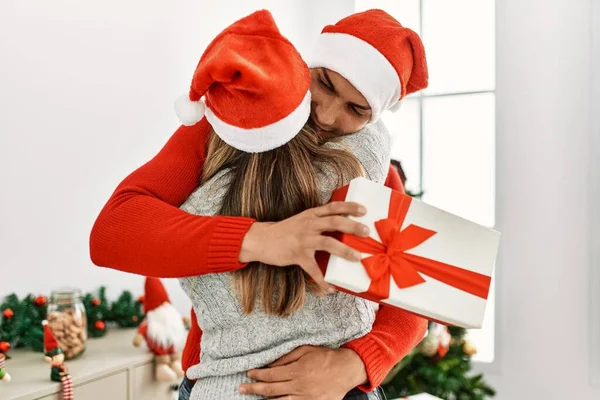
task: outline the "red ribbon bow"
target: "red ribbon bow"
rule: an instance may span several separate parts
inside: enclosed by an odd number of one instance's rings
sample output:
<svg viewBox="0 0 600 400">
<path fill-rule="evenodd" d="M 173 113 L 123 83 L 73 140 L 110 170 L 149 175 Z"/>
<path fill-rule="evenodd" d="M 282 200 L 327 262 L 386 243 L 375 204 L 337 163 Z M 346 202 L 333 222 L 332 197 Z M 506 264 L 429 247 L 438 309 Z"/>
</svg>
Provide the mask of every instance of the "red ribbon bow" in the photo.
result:
<svg viewBox="0 0 600 400">
<path fill-rule="evenodd" d="M 411 224 L 403 230 L 401 228 L 413 198 L 397 192 L 392 192 L 388 217 L 374 223 L 382 243 L 369 237 L 361 238 L 351 235 L 344 235 L 343 241 L 362 253 L 372 254 L 372 256 L 363 259 L 362 263 L 371 279 L 371 284 L 367 292 L 379 300 L 388 299 L 390 288 L 390 278 L 394 279 L 395 284 L 400 288 L 408 288 L 426 282 L 421 273 L 458 289 L 482 298 L 487 299 L 491 277 L 461 268 L 419 256 L 406 253 L 406 251 L 416 247 L 435 235 L 435 231 Z"/>
</svg>

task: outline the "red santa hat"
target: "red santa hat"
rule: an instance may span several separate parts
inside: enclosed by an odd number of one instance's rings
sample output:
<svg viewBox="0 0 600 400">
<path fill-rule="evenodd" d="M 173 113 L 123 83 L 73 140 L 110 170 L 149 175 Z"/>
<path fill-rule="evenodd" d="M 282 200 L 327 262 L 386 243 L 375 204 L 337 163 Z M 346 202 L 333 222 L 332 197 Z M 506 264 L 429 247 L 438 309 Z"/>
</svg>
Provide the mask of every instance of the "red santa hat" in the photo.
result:
<svg viewBox="0 0 600 400">
<path fill-rule="evenodd" d="M 152 277 L 147 277 L 145 283 L 144 308 L 145 313 L 152 311 L 159 307 L 165 303 L 170 303 L 170 300 L 165 288 L 160 279 Z"/>
<path fill-rule="evenodd" d="M 60 348 L 56 339 L 48 324 L 48 321 L 44 320 L 42 323 L 44 331 L 44 351 L 46 356 L 51 357 L 62 353 L 62 349 Z"/>
<path fill-rule="evenodd" d="M 194 73 L 189 93 L 178 100 L 175 107 L 178 116 L 184 125 L 194 125 L 205 116 L 217 134 L 228 144 L 242 151 L 255 153 L 271 150 L 288 142 L 300 131 L 310 115 L 310 73 L 307 66 L 296 49 L 279 31 L 270 12 L 263 10 L 254 13 L 234 23 L 219 34 L 205 50 Z"/>
<path fill-rule="evenodd" d="M 346 17 L 334 25 L 325 26 L 320 36 L 309 66 L 327 68 L 340 74 L 359 90 L 367 100 L 372 110 L 372 121 L 376 121 L 384 110 L 396 110 L 405 96 L 428 86 L 428 72 L 424 48 L 421 40 L 417 33 L 403 26 L 395 19 L 384 11 L 373 9 Z"/>
</svg>

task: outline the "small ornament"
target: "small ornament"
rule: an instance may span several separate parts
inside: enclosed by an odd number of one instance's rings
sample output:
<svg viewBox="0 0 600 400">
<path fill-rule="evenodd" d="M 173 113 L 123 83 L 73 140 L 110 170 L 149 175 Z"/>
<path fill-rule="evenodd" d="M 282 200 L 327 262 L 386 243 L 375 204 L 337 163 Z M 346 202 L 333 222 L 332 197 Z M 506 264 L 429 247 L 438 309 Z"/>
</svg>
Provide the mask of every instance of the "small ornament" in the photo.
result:
<svg viewBox="0 0 600 400">
<path fill-rule="evenodd" d="M 474 356 L 477 352 L 477 348 L 476 347 L 471 341 L 465 340 L 462 347 L 463 351 L 466 355 L 470 357 Z"/>
<path fill-rule="evenodd" d="M 447 326 L 435 323 L 434 323 L 432 327 L 433 334 L 438 338 L 438 349 L 437 353 L 440 357 L 444 357 L 448 352 L 452 338 Z"/>
<path fill-rule="evenodd" d="M 425 337 L 419 346 L 420 352 L 427 357 L 432 357 L 437 353 L 439 345 L 439 340 L 430 333 Z"/>
<path fill-rule="evenodd" d="M 146 315 L 139 326 L 138 332 L 133 341 L 134 346 L 139 346 L 145 341 L 148 348 L 155 356 L 155 375 L 157 380 L 163 382 L 171 382 L 182 379 L 184 375 L 181 363 L 181 350 L 186 337 L 186 329 L 182 317 L 170 302 L 168 295 L 160 279 L 147 277 L 145 284 L 145 296 L 143 302 Z"/>
<path fill-rule="evenodd" d="M 104 330 L 105 328 L 105 323 L 102 321 L 96 321 L 94 325 L 95 328 L 99 330 Z"/>
<path fill-rule="evenodd" d="M 37 296 L 34 301 L 35 304 L 39 307 L 41 307 L 47 304 L 47 298 L 44 296 Z"/>
<path fill-rule="evenodd" d="M 7 319 L 11 319 L 14 315 L 14 313 L 12 309 L 10 308 L 6 308 L 3 312 L 3 316 Z"/>
<path fill-rule="evenodd" d="M 450 333 L 447 327 L 443 325 L 435 323 L 432 323 L 429 329 L 427 337 L 424 339 L 420 345 L 420 349 L 421 353 L 429 357 L 431 357 L 437 354 L 441 357 L 444 357 L 448 352 L 452 338 Z"/>
<path fill-rule="evenodd" d="M 64 362 L 65 356 L 48 325 L 48 321 L 44 320 L 42 324 L 44 328 L 44 343 L 45 361 L 49 363 L 51 367 L 51 372 L 50 379 L 55 382 L 60 382 L 62 385 L 63 400 L 73 400 L 73 386 L 72 377 L 69 375 L 67 366 Z"/>
<path fill-rule="evenodd" d="M 139 319 L 137 316 L 132 316 L 132 321 L 137 322 Z"/>
<path fill-rule="evenodd" d="M 6 371 L 5 366 L 5 360 L 10 359 L 10 358 L 7 354 L 10 348 L 10 343 L 6 342 L 0 342 L 0 382 L 4 382 L 6 383 L 10 382 L 11 378 L 10 374 Z"/>
<path fill-rule="evenodd" d="M 100 305 L 101 304 L 101 300 L 97 298 L 96 298 L 92 300 L 92 305 L 96 307 Z"/>
</svg>

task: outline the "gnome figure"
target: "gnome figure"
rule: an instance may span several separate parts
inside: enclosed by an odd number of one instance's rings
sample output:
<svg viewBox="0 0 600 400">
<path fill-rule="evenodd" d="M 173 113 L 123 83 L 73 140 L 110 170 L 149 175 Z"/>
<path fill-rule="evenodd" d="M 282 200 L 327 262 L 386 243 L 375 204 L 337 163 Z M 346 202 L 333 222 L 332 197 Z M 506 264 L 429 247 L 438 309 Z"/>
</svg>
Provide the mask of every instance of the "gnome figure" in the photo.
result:
<svg viewBox="0 0 600 400">
<path fill-rule="evenodd" d="M 137 347 L 145 340 L 147 346 L 155 355 L 156 380 L 163 382 L 169 382 L 183 378 L 184 374 L 181 363 L 181 351 L 187 334 L 183 318 L 172 305 L 161 281 L 157 278 L 148 277 L 145 282 L 144 309 L 146 315 L 139 327 L 133 343 Z"/>
<path fill-rule="evenodd" d="M 10 382 L 11 378 L 7 371 L 6 373 L 5 364 L 5 360 L 10 359 L 10 358 L 7 354 L 10 348 L 10 344 L 7 342 L 2 341 L 4 342 L 0 342 L 0 382 Z"/>
<path fill-rule="evenodd" d="M 51 367 L 51 372 L 50 379 L 53 381 L 62 383 L 62 388 L 63 400 L 73 400 L 73 388 L 72 377 L 69 375 L 67 367 L 64 362 L 65 356 L 57 341 L 46 320 L 45 319 L 42 323 L 44 330 L 44 343 L 45 361 L 49 363 Z"/>
</svg>

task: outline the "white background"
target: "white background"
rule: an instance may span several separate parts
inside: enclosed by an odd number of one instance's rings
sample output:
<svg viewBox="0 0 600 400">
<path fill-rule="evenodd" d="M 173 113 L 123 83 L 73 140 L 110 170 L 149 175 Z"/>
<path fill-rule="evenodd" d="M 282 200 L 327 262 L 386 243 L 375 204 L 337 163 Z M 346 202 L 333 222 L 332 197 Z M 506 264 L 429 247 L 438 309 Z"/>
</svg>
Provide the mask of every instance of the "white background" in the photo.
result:
<svg viewBox="0 0 600 400">
<path fill-rule="evenodd" d="M 126 287 L 139 294 L 143 283 L 141 278 L 93 267 L 88 256 L 88 234 L 95 217 L 120 180 L 159 150 L 176 127 L 171 102 L 186 88 L 200 53 L 211 37 L 236 18 L 260 7 L 270 7 L 285 33 L 306 54 L 321 26 L 353 11 L 354 0 L 304 1 L 148 1 L 2 0 L 0 10 L 0 293 L 43 293 L 67 283 L 88 290 L 106 283 L 114 296 Z M 589 385 L 591 342 L 600 340 L 590 336 L 590 196 L 591 82 L 591 0 L 498 0 L 496 8 L 496 226 L 503 234 L 498 268 L 497 343 L 495 371 L 486 375 L 499 392 L 497 399 L 600 399 L 600 388 Z M 174 281 L 168 287 L 176 305 L 187 313 L 187 302 Z"/>
<path fill-rule="evenodd" d="M 353 12 L 353 4 L 347 2 L 287 1 L 230 1 L 216 2 L 185 0 L 172 1 L 122 0 L 0 0 L 0 270 L 0 296 L 10 293 L 47 293 L 54 288 L 65 285 L 92 291 L 102 284 L 108 285 L 108 296 L 116 297 L 125 288 L 137 295 L 143 291 L 143 278 L 96 267 L 89 260 L 88 239 L 95 218 L 119 182 L 133 170 L 155 155 L 178 126 L 173 109 L 174 100 L 189 89 L 192 73 L 206 45 L 229 24 L 259 8 L 267 8 L 272 11 L 284 35 L 288 36 L 304 55 L 311 49 L 323 25 Z M 176 281 L 167 282 L 172 301 L 187 314 L 189 302 Z"/>
</svg>

